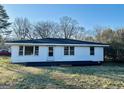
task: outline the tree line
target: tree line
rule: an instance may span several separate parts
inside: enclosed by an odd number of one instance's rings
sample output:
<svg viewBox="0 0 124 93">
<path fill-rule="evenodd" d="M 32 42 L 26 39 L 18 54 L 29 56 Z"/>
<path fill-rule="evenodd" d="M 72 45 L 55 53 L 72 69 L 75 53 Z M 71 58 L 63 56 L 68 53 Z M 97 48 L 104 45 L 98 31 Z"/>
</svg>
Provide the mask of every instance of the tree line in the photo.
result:
<svg viewBox="0 0 124 93">
<path fill-rule="evenodd" d="M 53 21 L 40 21 L 33 24 L 26 18 L 16 18 L 13 23 L 12 26 L 12 28 L 11 28 L 16 39 L 22 40 L 29 39 L 34 39 L 49 38 L 66 38 L 64 39 L 73 38 L 77 38 L 77 35 L 81 33 L 83 33 L 84 28 L 78 24 L 78 22 L 70 17 L 66 16 L 62 17 L 61 17 L 58 23 Z"/>
<path fill-rule="evenodd" d="M 105 48 L 105 57 L 107 60 L 118 61 L 123 61 L 124 59 L 124 28 L 120 28 L 116 29 L 105 27 L 98 26 L 93 29 L 92 30 L 92 35 L 82 26 L 78 23 L 78 21 L 68 16 L 64 16 L 60 18 L 58 22 L 46 20 L 47 21 L 42 21 L 42 20 L 35 23 L 31 23 L 29 19 L 28 21 L 28 18 L 15 18 L 15 20 L 14 21 L 10 23 L 9 21 L 9 17 L 6 12 L 6 11 L 2 5 L 0 5 L 0 41 L 1 43 L 0 48 L 5 47 L 3 43 L 7 40 L 23 40 L 32 39 L 51 38 L 58 38 L 73 39 L 91 41 L 105 43 L 109 44 L 111 46 L 107 48 Z"/>
</svg>

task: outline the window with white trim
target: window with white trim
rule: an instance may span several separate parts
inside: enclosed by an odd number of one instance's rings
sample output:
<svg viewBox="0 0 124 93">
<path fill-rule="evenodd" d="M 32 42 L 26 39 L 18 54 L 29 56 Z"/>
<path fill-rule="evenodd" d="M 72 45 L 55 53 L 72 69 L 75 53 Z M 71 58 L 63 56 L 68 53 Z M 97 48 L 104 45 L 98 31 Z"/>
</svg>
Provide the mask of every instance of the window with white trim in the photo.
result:
<svg viewBox="0 0 124 93">
<path fill-rule="evenodd" d="M 35 55 L 39 55 L 39 46 L 35 46 Z"/>
<path fill-rule="evenodd" d="M 25 46 L 25 55 L 33 55 L 33 48 L 35 47 L 31 46 Z"/>
<path fill-rule="evenodd" d="M 70 47 L 70 55 L 74 55 L 74 47 Z"/>
<path fill-rule="evenodd" d="M 19 46 L 19 56 L 24 55 L 39 55 L 39 46 Z"/>
<path fill-rule="evenodd" d="M 49 47 L 49 51 L 48 54 L 49 56 L 53 56 L 53 47 Z"/>
<path fill-rule="evenodd" d="M 69 48 L 70 47 L 66 46 L 64 48 L 64 55 L 69 55 Z"/>
<path fill-rule="evenodd" d="M 22 56 L 23 54 L 23 46 L 19 46 L 19 55 Z"/>
<path fill-rule="evenodd" d="M 65 46 L 64 49 L 64 55 L 74 55 L 74 47 L 72 46 Z"/>
<path fill-rule="evenodd" d="M 94 51 L 94 47 L 90 47 L 90 55 L 94 55 L 95 54 Z"/>
</svg>

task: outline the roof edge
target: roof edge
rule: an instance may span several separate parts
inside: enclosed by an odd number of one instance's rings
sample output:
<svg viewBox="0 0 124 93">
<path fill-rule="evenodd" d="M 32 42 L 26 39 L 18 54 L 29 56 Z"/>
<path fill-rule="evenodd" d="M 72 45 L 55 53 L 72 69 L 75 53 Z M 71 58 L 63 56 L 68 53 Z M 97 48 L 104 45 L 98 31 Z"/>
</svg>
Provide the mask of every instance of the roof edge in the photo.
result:
<svg viewBox="0 0 124 93">
<path fill-rule="evenodd" d="M 106 44 L 56 44 L 50 43 L 52 44 L 48 43 L 4 43 L 7 45 L 38 45 L 45 46 L 49 45 L 62 46 L 68 46 L 66 45 L 73 46 L 100 46 L 105 47 L 106 45 L 106 47 L 110 45 Z"/>
</svg>

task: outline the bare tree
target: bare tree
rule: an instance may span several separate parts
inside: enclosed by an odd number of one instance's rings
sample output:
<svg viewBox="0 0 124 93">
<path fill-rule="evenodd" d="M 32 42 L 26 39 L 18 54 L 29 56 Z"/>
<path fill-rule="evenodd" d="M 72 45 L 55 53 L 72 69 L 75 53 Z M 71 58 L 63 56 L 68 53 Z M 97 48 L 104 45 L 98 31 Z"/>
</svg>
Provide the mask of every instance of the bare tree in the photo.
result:
<svg viewBox="0 0 124 93">
<path fill-rule="evenodd" d="M 74 39 L 81 40 L 85 40 L 86 36 L 85 30 L 84 27 L 82 27 L 80 26 L 75 34 L 73 35 Z"/>
<path fill-rule="evenodd" d="M 40 22 L 38 22 L 35 26 L 34 24 L 35 31 L 38 37 L 41 38 L 53 38 L 58 37 L 59 33 L 58 35 L 58 24 L 54 22 L 50 21 L 52 22 L 48 21 L 43 21 L 45 22 L 42 21 Z"/>
<path fill-rule="evenodd" d="M 60 30 L 63 35 L 64 38 L 70 38 L 76 33 L 79 28 L 78 26 L 78 22 L 70 17 L 66 16 L 65 16 L 61 18 L 60 19 Z"/>
<path fill-rule="evenodd" d="M 91 41 L 91 42 L 95 41 L 93 36 L 86 36 L 85 39 L 87 41 Z"/>
<path fill-rule="evenodd" d="M 95 28 L 96 36 L 95 34 L 96 41 L 106 43 L 111 42 L 113 38 L 114 33 L 112 29 L 111 28 L 103 27 L 97 27 Z"/>
<path fill-rule="evenodd" d="M 20 40 L 29 39 L 33 39 L 34 38 L 33 35 L 33 31 L 32 26 L 30 22 L 27 18 L 16 18 L 13 24 L 12 29 L 13 30 L 15 34 L 17 39 L 22 39 Z"/>
<path fill-rule="evenodd" d="M 102 37 L 101 37 L 103 29 L 101 26 L 98 26 L 94 28 L 94 32 L 96 33 L 95 37 L 97 42 L 102 42 Z"/>
</svg>

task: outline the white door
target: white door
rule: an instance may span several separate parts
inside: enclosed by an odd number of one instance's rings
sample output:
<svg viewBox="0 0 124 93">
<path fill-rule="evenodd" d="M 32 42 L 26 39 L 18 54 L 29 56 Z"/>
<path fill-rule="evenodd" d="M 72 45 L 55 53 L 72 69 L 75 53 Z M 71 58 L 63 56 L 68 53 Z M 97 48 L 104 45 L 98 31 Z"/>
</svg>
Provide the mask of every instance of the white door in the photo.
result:
<svg viewBox="0 0 124 93">
<path fill-rule="evenodd" d="M 48 57 L 47 61 L 54 61 L 54 47 L 53 46 L 49 46 L 48 49 Z"/>
</svg>

